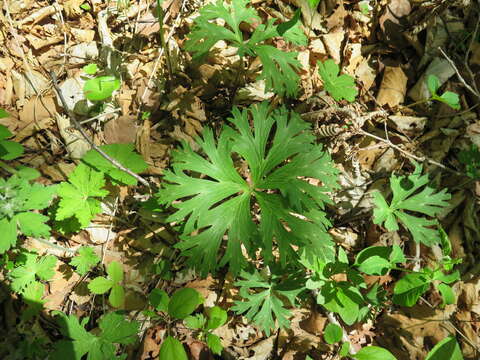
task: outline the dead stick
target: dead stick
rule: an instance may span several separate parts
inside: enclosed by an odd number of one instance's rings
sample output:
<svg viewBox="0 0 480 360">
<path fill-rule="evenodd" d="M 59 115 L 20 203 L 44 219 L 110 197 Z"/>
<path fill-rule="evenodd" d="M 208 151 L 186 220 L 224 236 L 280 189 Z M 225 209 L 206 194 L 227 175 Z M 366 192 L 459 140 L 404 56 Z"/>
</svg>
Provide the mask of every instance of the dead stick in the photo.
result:
<svg viewBox="0 0 480 360">
<path fill-rule="evenodd" d="M 69 117 L 72 121 L 75 127 L 89 144 L 92 148 L 113 165 L 119 169 L 127 173 L 132 176 L 145 186 L 150 187 L 150 184 L 144 179 L 140 176 L 124 166 L 119 162 L 115 159 L 111 157 L 107 154 L 94 143 L 90 138 L 74 115 L 70 110 L 64 98 L 61 90 L 58 86 L 56 74 L 52 71 L 50 71 L 50 75 L 55 89 L 61 102 Z"/>
</svg>

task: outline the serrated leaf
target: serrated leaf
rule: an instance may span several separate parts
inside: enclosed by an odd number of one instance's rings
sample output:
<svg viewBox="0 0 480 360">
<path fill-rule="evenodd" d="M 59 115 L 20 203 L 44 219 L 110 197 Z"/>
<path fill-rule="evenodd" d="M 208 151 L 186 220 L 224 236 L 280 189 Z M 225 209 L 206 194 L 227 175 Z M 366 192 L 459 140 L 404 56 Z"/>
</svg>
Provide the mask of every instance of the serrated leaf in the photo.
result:
<svg viewBox="0 0 480 360">
<path fill-rule="evenodd" d="M 35 282 L 36 277 L 42 280 L 48 281 L 52 278 L 55 272 L 54 269 L 56 265 L 57 259 L 56 257 L 51 255 L 38 257 L 36 253 L 26 253 L 19 257 L 22 264 L 9 272 L 9 277 L 11 280 L 11 286 L 14 291 L 18 293 L 23 293 L 26 287 Z"/>
<path fill-rule="evenodd" d="M 102 317 L 99 322 L 99 327 L 102 331 L 100 335 L 101 339 L 108 342 L 112 343 L 116 343 L 126 345 L 134 343 L 138 337 L 139 323 L 135 321 L 126 321 L 124 315 L 121 315 L 121 313 L 113 312 L 109 312 Z"/>
<path fill-rule="evenodd" d="M 119 89 L 121 84 L 120 80 L 113 76 L 100 76 L 87 80 L 84 85 L 83 90 L 86 98 L 91 101 L 102 101 L 112 96 L 113 92 Z"/>
<path fill-rule="evenodd" d="M 0 230 L 2 234 L 0 245 L 0 254 L 1 254 L 8 250 L 12 247 L 16 245 L 17 237 L 17 224 L 13 220 L 11 221 L 6 218 L 2 218 L 0 221 Z"/>
<path fill-rule="evenodd" d="M 92 293 L 97 294 L 103 294 L 107 292 L 114 286 L 114 282 L 110 279 L 108 279 L 104 277 L 97 277 L 88 283 L 88 288 Z"/>
<path fill-rule="evenodd" d="M 220 356 L 223 349 L 220 338 L 216 335 L 208 332 L 206 340 L 208 348 L 215 354 Z"/>
<path fill-rule="evenodd" d="M 176 245 L 188 259 L 188 263 L 204 274 L 228 263 L 232 272 L 237 273 L 244 267 L 246 260 L 242 255 L 242 245 L 250 255 L 259 245 L 267 262 L 273 261 L 272 253 L 275 240 L 280 253 L 280 262 L 285 266 L 289 259 L 298 258 L 292 246 L 308 249 L 308 253 L 320 257 L 326 261 L 333 261 L 335 255 L 333 244 L 327 231 L 330 224 L 323 209 L 325 204 L 331 202 L 325 193 L 337 187 L 336 180 L 337 171 L 333 168 L 330 156 L 314 143 L 314 136 L 307 131 L 309 127 L 298 115 L 283 108 L 270 112 L 267 102 L 246 110 L 233 109 L 233 118 L 228 119 L 236 128 L 225 127 L 216 140 L 210 128 L 204 129 L 203 137 L 196 140 L 206 157 L 202 157 L 184 143 L 182 150 L 173 153 L 173 170 L 165 173 L 163 187 L 156 196 L 162 204 L 170 204 L 178 210 L 166 220 L 174 223 L 184 221 L 182 241 Z M 249 182 L 238 172 L 232 160 L 232 156 L 240 156 L 248 166 Z M 225 235 L 229 235 L 223 259 L 216 258 Z M 305 178 L 314 178 L 322 181 L 322 186 L 313 186 Z M 252 220 L 252 214 L 256 210 L 261 221 L 257 227 Z M 191 172 L 202 174 L 202 177 L 192 177 Z M 253 120 L 253 130 L 249 122 L 249 115 Z M 256 241 L 260 232 L 260 244 Z M 194 230 L 202 230 L 193 235 Z M 267 147 L 270 138 L 272 144 Z"/>
<path fill-rule="evenodd" d="M 108 145 L 99 146 L 107 155 L 116 160 L 128 169 L 135 173 L 140 173 L 146 170 L 148 167 L 142 156 L 135 152 L 135 146 L 132 144 L 108 144 Z M 82 158 L 83 162 L 109 176 L 115 184 L 137 185 L 137 181 L 134 177 L 119 169 L 107 160 L 96 151 L 92 149 L 85 154 Z"/>
<path fill-rule="evenodd" d="M 17 223 L 22 233 L 28 236 L 39 237 L 49 237 L 50 233 L 50 227 L 46 223 L 49 219 L 48 217 L 38 213 L 28 212 L 22 212 L 15 215 L 14 219 Z"/>
<path fill-rule="evenodd" d="M 332 344 L 342 341 L 343 331 L 341 327 L 335 324 L 331 323 L 328 323 L 326 327 L 323 335 L 325 340 L 328 344 Z"/>
<path fill-rule="evenodd" d="M 172 317 L 176 319 L 183 319 L 192 313 L 198 306 L 200 302 L 200 294 L 196 290 L 189 288 L 183 288 L 178 290 L 172 295 L 168 305 L 168 314 Z"/>
<path fill-rule="evenodd" d="M 168 336 L 162 343 L 159 354 L 159 360 L 173 360 L 171 359 L 180 360 L 188 360 L 187 355 L 183 346 L 179 341 L 171 336 Z"/>
<path fill-rule="evenodd" d="M 379 192 L 374 192 L 374 224 L 384 224 L 388 231 L 398 231 L 397 219 L 401 221 L 405 227 L 411 232 L 415 241 L 430 246 L 441 241 L 438 231 L 431 227 L 436 225 L 438 221 L 411 215 L 404 211 L 411 211 L 427 215 L 432 217 L 441 212 L 443 208 L 449 205 L 450 194 L 448 194 L 446 188 L 437 193 L 433 188 L 426 186 L 429 180 L 427 175 L 421 175 L 422 171 L 422 165 L 415 163 L 415 169 L 414 173 L 408 176 L 395 176 L 393 173 L 390 179 L 390 183 L 393 193 L 393 197 L 390 206 Z"/>
<path fill-rule="evenodd" d="M 324 88 L 335 100 L 339 101 L 345 99 L 350 102 L 353 102 L 358 92 L 356 88 L 354 78 L 346 74 L 344 74 L 339 76 L 340 68 L 333 60 L 329 59 L 324 62 L 325 63 L 319 62 L 317 63 L 319 68 L 319 73 L 324 83 Z"/>
<path fill-rule="evenodd" d="M 430 286 L 430 282 L 428 278 L 424 275 L 420 273 L 411 273 L 406 275 L 402 278 L 395 284 L 393 300 L 394 303 L 400 305 L 410 307 L 416 304 L 419 298 L 428 290 Z"/>
<path fill-rule="evenodd" d="M 454 336 L 449 336 L 442 340 L 433 347 L 427 355 L 426 360 L 462 360 L 464 359 L 459 345 Z"/>
<path fill-rule="evenodd" d="M 359 360 L 397 360 L 388 350 L 377 346 L 366 346 L 368 347 L 364 347 L 359 351 L 355 354 L 351 355 L 354 359 Z"/>
<path fill-rule="evenodd" d="M 58 192 L 61 199 L 56 214 L 56 220 L 63 220 L 75 216 L 82 227 L 87 227 L 94 216 L 102 211 L 99 200 L 94 197 L 103 197 L 109 194 L 107 190 L 102 189 L 105 185 L 105 180 L 102 173 L 91 168 L 86 165 L 81 163 L 75 169 L 68 177 L 69 182 L 62 182 L 59 187 Z"/>
<path fill-rule="evenodd" d="M 75 266 L 77 273 L 83 276 L 93 267 L 99 263 L 100 259 L 95 253 L 91 247 L 82 246 L 78 251 L 78 255 L 76 256 L 70 261 L 70 265 Z"/>
</svg>

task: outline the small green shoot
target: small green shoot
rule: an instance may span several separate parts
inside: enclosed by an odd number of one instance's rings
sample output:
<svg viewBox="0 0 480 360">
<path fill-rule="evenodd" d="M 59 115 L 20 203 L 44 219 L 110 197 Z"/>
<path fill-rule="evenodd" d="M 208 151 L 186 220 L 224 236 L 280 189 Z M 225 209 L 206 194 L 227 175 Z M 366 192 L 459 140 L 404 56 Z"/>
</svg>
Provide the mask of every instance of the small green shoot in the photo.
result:
<svg viewBox="0 0 480 360">
<path fill-rule="evenodd" d="M 111 97 L 114 91 L 119 90 L 121 83 L 119 79 L 113 76 L 100 76 L 88 80 L 85 82 L 83 90 L 86 98 L 91 101 L 102 101 L 107 99 Z"/>
<path fill-rule="evenodd" d="M 83 71 L 87 74 L 89 75 L 93 75 L 97 73 L 98 72 L 98 68 L 97 64 L 93 63 L 92 63 L 83 67 Z"/>
<path fill-rule="evenodd" d="M 90 291 L 95 294 L 102 294 L 110 292 L 109 299 L 110 304 L 114 307 L 119 308 L 124 307 L 125 296 L 125 292 L 122 284 L 124 276 L 122 265 L 116 261 L 112 261 L 107 267 L 107 273 L 108 277 L 102 277 L 102 276 L 94 278 L 88 285 Z"/>
<path fill-rule="evenodd" d="M 75 266 L 77 274 L 84 275 L 100 262 L 100 259 L 95 253 L 91 247 L 82 246 L 78 251 L 78 255 L 71 260 L 70 265 Z"/>
<path fill-rule="evenodd" d="M 82 10 L 88 11 L 87 12 L 91 10 L 91 6 L 87 3 L 84 3 L 79 6 Z"/>
<path fill-rule="evenodd" d="M 440 87 L 440 81 L 437 76 L 430 74 L 427 79 L 427 86 L 431 94 L 431 98 L 426 101 L 433 100 L 442 102 L 446 104 L 452 108 L 456 110 L 460 110 L 460 105 L 459 98 L 458 94 L 448 91 L 444 92 L 441 96 L 437 92 Z"/>
</svg>

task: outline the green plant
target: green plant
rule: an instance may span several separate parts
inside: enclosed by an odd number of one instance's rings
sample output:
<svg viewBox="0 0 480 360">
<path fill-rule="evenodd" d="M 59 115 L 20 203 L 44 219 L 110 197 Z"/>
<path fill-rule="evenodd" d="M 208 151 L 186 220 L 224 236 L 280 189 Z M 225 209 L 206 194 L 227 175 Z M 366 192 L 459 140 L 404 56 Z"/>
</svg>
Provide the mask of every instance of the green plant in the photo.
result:
<svg viewBox="0 0 480 360">
<path fill-rule="evenodd" d="M 93 75 L 97 73 L 98 72 L 98 68 L 97 64 L 93 63 L 92 63 L 83 67 L 82 69 L 85 73 L 89 75 Z"/>
<path fill-rule="evenodd" d="M 297 25 L 293 25 L 287 30 L 280 28 L 281 34 L 279 34 L 279 26 L 274 25 L 276 19 L 270 19 L 266 25 L 262 24 L 258 25 L 249 39 L 245 40 L 239 25 L 243 22 L 250 24 L 261 21 L 254 7 L 248 7 L 249 0 L 232 0 L 231 4 L 223 1 L 218 1 L 214 4 L 209 4 L 200 9 L 200 16 L 195 19 L 195 25 L 185 45 L 186 50 L 194 53 L 194 58 L 200 58 L 207 54 L 215 43 L 221 40 L 227 41 L 233 46 L 238 48 L 238 55 L 242 58 L 246 55 L 259 57 L 263 66 L 259 79 L 264 79 L 266 84 L 266 90 L 272 90 L 281 95 L 286 94 L 291 97 L 297 94 L 299 78 L 296 72 L 301 66 L 297 58 L 297 52 L 285 52 L 273 46 L 264 44 L 268 40 L 281 35 L 285 40 L 295 44 L 306 45 L 306 37 Z M 221 26 L 209 21 L 222 18 L 228 26 Z"/>
<path fill-rule="evenodd" d="M 48 281 L 54 276 L 54 270 L 57 261 L 56 257 L 51 255 L 39 257 L 37 253 L 23 251 L 18 256 L 15 262 L 15 267 L 8 275 L 11 282 L 10 287 L 16 292 L 23 295 L 30 286 L 36 286 L 37 282 L 37 278 L 41 280 Z M 32 292 L 32 289 L 28 290 Z"/>
<path fill-rule="evenodd" d="M 109 300 L 110 304 L 114 307 L 119 308 L 124 306 L 125 296 L 125 292 L 122 283 L 124 278 L 124 274 L 123 269 L 121 264 L 113 260 L 107 267 L 106 271 L 108 276 L 104 277 L 100 276 L 92 279 L 88 285 L 88 289 L 95 294 L 103 294 L 109 292 Z"/>
<path fill-rule="evenodd" d="M 6 140 L 14 135 L 9 131 L 7 127 L 0 125 L 0 160 L 12 160 L 22 155 L 24 151 L 24 149 L 22 145 L 17 142 Z M 3 112 L 5 113 L 0 113 L 0 118 L 7 117 L 9 113 Z"/>
<path fill-rule="evenodd" d="M 286 278 L 284 270 L 281 276 L 273 273 L 268 276 L 262 275 L 256 271 L 249 273 L 243 270 L 239 276 L 244 279 L 236 282 L 235 285 L 240 287 L 240 296 L 244 299 L 241 301 L 236 301 L 232 310 L 239 314 L 243 314 L 250 320 L 257 324 L 269 337 L 271 329 L 275 327 L 274 315 L 280 327 L 287 328 L 291 325 L 288 319 L 290 311 L 285 308 L 283 302 L 283 298 L 287 299 L 290 304 L 294 306 L 297 295 L 305 289 L 300 278 L 291 273 Z"/>
<path fill-rule="evenodd" d="M 428 175 L 421 175 L 422 171 L 422 165 L 415 163 L 415 170 L 411 175 L 405 176 L 397 176 L 392 174 L 390 178 L 390 185 L 393 193 L 393 197 L 389 205 L 381 193 L 377 191 L 373 193 L 375 206 L 374 211 L 374 224 L 384 225 L 388 231 L 397 231 L 399 228 L 397 221 L 399 221 L 412 233 L 414 241 L 429 246 L 440 243 L 440 233 L 431 227 L 439 225 L 436 219 L 429 219 L 412 215 L 405 211 L 409 211 L 423 214 L 432 217 L 440 213 L 444 207 L 448 206 L 450 197 L 446 189 L 437 192 L 432 188 L 427 185 L 429 181 Z"/>
<path fill-rule="evenodd" d="M 183 320 L 188 318 L 190 322 L 191 320 L 188 316 L 193 313 L 198 306 L 202 304 L 204 300 L 196 290 L 189 288 L 178 289 L 170 298 L 164 290 L 154 289 L 149 295 L 149 300 L 150 304 L 156 311 L 164 314 L 164 317 L 156 317 L 154 314 L 153 318 L 160 318 L 167 322 L 169 326 L 172 321 Z M 159 360 L 182 359 L 187 360 L 187 355 L 180 341 L 168 334 L 162 343 L 159 355 Z"/>
<path fill-rule="evenodd" d="M 460 162 L 464 164 L 466 168 L 466 172 L 469 177 L 473 179 L 480 179 L 480 152 L 478 146 L 472 144 L 469 150 L 464 150 L 460 151 L 458 158 Z"/>
<path fill-rule="evenodd" d="M 210 350 L 215 354 L 220 355 L 223 349 L 220 338 L 216 335 L 212 333 L 212 331 L 224 325 L 227 320 L 227 312 L 218 306 L 214 306 L 214 307 L 206 309 L 207 318 L 202 314 L 190 315 L 185 318 L 184 321 L 187 326 L 192 329 L 199 330 L 199 338 L 205 341 Z"/>
<path fill-rule="evenodd" d="M 100 258 L 96 255 L 93 249 L 89 247 L 82 246 L 78 251 L 78 255 L 73 258 L 70 262 L 70 266 L 75 266 L 77 273 L 83 276 L 84 275 L 100 262 Z"/>
<path fill-rule="evenodd" d="M 329 59 L 324 62 L 318 62 L 319 73 L 324 83 L 324 88 L 335 100 L 339 101 L 345 99 L 350 102 L 353 102 L 358 92 L 355 86 L 354 78 L 346 74 L 338 75 L 340 71 L 339 67 L 333 60 Z"/>
<path fill-rule="evenodd" d="M 121 84 L 121 80 L 114 76 L 108 75 L 110 76 L 98 76 L 87 80 L 84 85 L 83 89 L 86 99 L 93 101 L 102 101 L 107 99 L 112 96 L 113 92 L 119 89 Z"/>
<path fill-rule="evenodd" d="M 459 97 L 458 94 L 448 91 L 444 92 L 441 96 L 437 92 L 440 87 L 440 81 L 437 76 L 433 75 L 429 75 L 427 79 L 427 86 L 431 94 L 431 98 L 426 101 L 434 100 L 442 102 L 446 104 L 452 108 L 456 110 L 460 109 Z"/>
<path fill-rule="evenodd" d="M 329 344 L 333 344 L 341 341 L 343 336 L 343 331 L 341 327 L 335 324 L 331 323 L 328 323 L 326 327 L 323 334 L 325 341 Z"/>
<path fill-rule="evenodd" d="M 42 237 L 50 237 L 50 227 L 45 223 L 49 218 L 33 210 L 43 210 L 49 206 L 57 191 L 57 186 L 46 186 L 36 183 L 31 183 L 27 177 L 17 175 L 13 175 L 6 179 L 0 178 L 0 230 L 2 233 L 2 237 L 0 241 L 0 253 L 3 253 L 16 245 L 18 231 L 27 236 Z"/>
<path fill-rule="evenodd" d="M 166 220 L 176 222 L 186 220 L 183 230 L 182 241 L 176 245 L 188 259 L 188 264 L 205 274 L 228 263 L 232 272 L 239 273 L 246 265 L 247 259 L 242 255 L 242 244 L 248 255 L 253 257 L 256 250 L 260 248 L 266 265 L 274 262 L 273 249 L 275 242 L 280 252 L 280 262 L 283 266 L 299 257 L 294 246 L 307 249 L 310 254 L 316 254 L 327 261 L 334 260 L 333 244 L 326 230 L 330 224 L 324 211 L 325 204 L 331 202 L 325 193 L 337 187 L 336 181 L 337 171 L 333 166 L 329 155 L 315 142 L 308 125 L 298 115 L 283 108 L 269 112 L 266 102 L 245 110 L 233 109 L 233 117 L 229 119 L 236 129 L 225 126 L 216 141 L 210 128 L 204 130 L 203 137 L 196 140 L 207 159 L 196 153 L 184 142 L 182 150 L 173 153 L 173 171 L 166 171 L 162 188 L 156 196 L 161 204 L 170 204 L 178 210 Z M 218 255 L 224 234 L 228 234 L 225 252 L 218 262 Z M 321 186 L 315 186 L 306 181 L 307 178 L 319 179 Z M 253 120 L 253 132 L 249 123 L 249 114 Z M 260 220 L 258 225 L 253 221 L 254 215 Z M 195 172 L 204 175 L 200 178 L 194 176 Z"/>
<path fill-rule="evenodd" d="M 449 336 L 438 343 L 432 348 L 425 359 L 426 360 L 462 360 L 464 359 L 459 345 L 454 336 Z"/>
<path fill-rule="evenodd" d="M 55 343 L 55 351 L 51 355 L 53 360 L 73 359 L 80 360 L 87 354 L 86 360 L 99 360 L 126 359 L 127 355 L 126 353 L 117 356 L 117 344 L 123 345 L 127 345 L 135 343 L 139 329 L 139 323 L 135 321 L 128 322 L 119 312 L 110 312 L 101 317 L 98 323 L 99 332 L 93 331 L 88 332 L 85 328 L 90 318 L 85 318 L 80 322 L 75 315 L 67 315 L 61 312 L 56 312 L 61 333 L 66 339 Z"/>
</svg>

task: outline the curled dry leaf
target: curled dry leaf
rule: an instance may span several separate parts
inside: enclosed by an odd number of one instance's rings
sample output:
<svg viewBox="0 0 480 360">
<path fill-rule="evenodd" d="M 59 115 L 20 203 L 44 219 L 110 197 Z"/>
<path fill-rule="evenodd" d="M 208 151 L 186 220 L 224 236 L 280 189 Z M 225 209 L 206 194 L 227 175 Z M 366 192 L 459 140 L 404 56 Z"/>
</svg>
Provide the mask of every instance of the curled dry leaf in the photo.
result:
<svg viewBox="0 0 480 360">
<path fill-rule="evenodd" d="M 394 107 L 404 102 L 406 92 L 407 78 L 403 71 L 400 67 L 394 67 L 386 66 L 385 68 L 383 77 L 379 92 L 377 96 L 377 102 L 381 105 L 389 105 L 390 107 Z"/>
</svg>

